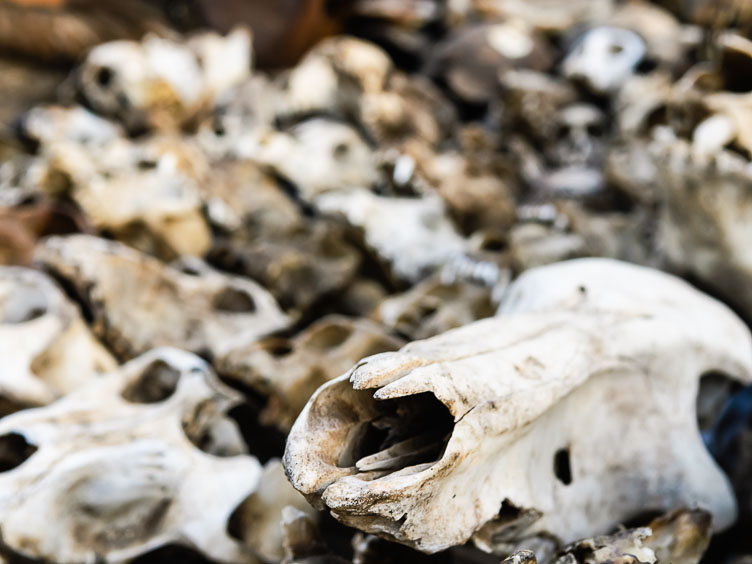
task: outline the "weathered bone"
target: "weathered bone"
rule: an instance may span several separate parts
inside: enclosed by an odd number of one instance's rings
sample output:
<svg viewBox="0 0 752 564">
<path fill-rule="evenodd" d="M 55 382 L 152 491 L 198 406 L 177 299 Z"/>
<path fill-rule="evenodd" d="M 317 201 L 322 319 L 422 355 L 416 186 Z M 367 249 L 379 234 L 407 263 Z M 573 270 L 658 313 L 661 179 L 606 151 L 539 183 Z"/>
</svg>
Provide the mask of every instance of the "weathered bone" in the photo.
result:
<svg viewBox="0 0 752 564">
<path fill-rule="evenodd" d="M 97 375 L 112 370 L 116 365 L 115 360 L 93 336 L 82 319 L 81 314 L 49 277 L 38 271 L 15 267 L 0 267 L 0 357 L 2 361 L 0 372 L 0 417 L 19 407 L 46 404 L 90 381 Z"/>
<path fill-rule="evenodd" d="M 251 280 L 225 275 L 213 270 L 198 260 L 185 262 L 183 270 L 165 265 L 158 260 L 138 252 L 122 244 L 84 235 L 48 238 L 37 250 L 36 258 L 45 267 L 68 282 L 92 311 L 95 332 L 121 356 L 131 357 L 144 352 L 155 346 L 175 346 L 195 352 L 207 353 L 216 358 L 235 347 L 247 344 L 267 334 L 286 327 L 290 321 L 267 291 Z"/>
<path fill-rule="evenodd" d="M 288 430 L 312 394 L 318 387 L 342 374 L 361 358 L 380 352 L 396 350 L 405 342 L 389 335 L 380 325 L 366 320 L 353 320 L 340 316 L 331 315 L 321 319 L 295 338 L 289 341 L 277 338 L 269 338 L 234 350 L 218 361 L 218 370 L 222 375 L 235 379 L 269 397 L 269 402 L 261 416 L 262 422 Z"/>
<path fill-rule="evenodd" d="M 504 541 L 545 536 L 565 543 L 605 531 L 645 509 L 669 509 L 678 505 L 700 506 L 712 512 L 716 530 L 731 525 L 737 510 L 728 481 L 706 451 L 696 427 L 695 404 L 700 375 L 717 370 L 746 382 L 752 382 L 752 344 L 748 329 L 729 309 L 668 274 L 605 259 L 584 259 L 528 271 L 507 291 L 498 316 L 361 361 L 348 373 L 318 390 L 291 429 L 284 460 L 291 483 L 319 508 L 327 508 L 345 524 L 431 552 L 463 543 L 477 533 Z"/>
<path fill-rule="evenodd" d="M 174 543 L 189 546 L 220 562 L 255 562 L 248 549 L 227 535 L 227 522 L 234 509 L 257 487 L 261 470 L 257 459 L 242 454 L 245 446 L 234 423 L 223 415 L 240 397 L 220 383 L 205 362 L 193 355 L 174 349 L 157 349 L 124 365 L 122 369 L 97 380 L 46 407 L 19 412 L 0 421 L 0 444 L 4 455 L 16 454 L 0 475 L 0 525 L 6 546 L 27 557 L 63 563 L 120 562 L 164 545 Z"/>
</svg>

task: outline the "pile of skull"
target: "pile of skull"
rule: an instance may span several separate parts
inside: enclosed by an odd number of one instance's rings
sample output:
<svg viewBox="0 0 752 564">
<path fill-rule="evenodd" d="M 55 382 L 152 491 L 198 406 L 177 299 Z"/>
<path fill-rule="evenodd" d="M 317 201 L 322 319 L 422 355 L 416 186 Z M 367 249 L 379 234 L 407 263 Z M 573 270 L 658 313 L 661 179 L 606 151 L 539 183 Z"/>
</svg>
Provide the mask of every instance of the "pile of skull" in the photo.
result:
<svg viewBox="0 0 752 564">
<path fill-rule="evenodd" d="M 752 264 L 747 249 L 752 214 L 752 42 L 744 37 L 752 23 L 742 1 L 718 2 L 711 15 L 680 2 L 507 0 L 359 0 L 353 35 L 327 38 L 290 69 L 270 74 L 254 70 L 251 31 L 107 43 L 93 48 L 60 89 L 60 104 L 35 107 L 18 124 L 24 144 L 0 151 L 0 562 L 110 563 L 123 562 L 442 562 L 698 564 L 716 532 L 706 563 L 750 563 L 752 440 L 752 337 L 743 319 L 752 319 Z M 729 305 L 705 294 L 679 277 L 689 279 Z"/>
</svg>

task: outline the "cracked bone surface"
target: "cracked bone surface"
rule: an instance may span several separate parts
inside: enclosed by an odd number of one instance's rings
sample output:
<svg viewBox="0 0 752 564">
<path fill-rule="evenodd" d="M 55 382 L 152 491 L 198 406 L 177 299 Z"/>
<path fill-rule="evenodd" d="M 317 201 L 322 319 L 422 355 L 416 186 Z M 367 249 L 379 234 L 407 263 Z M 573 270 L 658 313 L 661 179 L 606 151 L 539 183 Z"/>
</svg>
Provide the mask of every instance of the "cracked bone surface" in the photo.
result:
<svg viewBox="0 0 752 564">
<path fill-rule="evenodd" d="M 235 423 L 223 414 L 241 400 L 239 395 L 220 383 L 207 364 L 195 355 L 174 349 L 156 349 L 46 407 L 22 411 L 0 420 L 0 450 L 3 462 L 0 475 L 0 525 L 5 546 L 26 557 L 61 563 L 122 562 L 169 543 L 187 545 L 220 562 L 256 562 L 246 548 L 228 536 L 227 522 L 234 509 L 257 488 L 262 469 L 256 458 L 244 454 L 245 447 Z"/>
<path fill-rule="evenodd" d="M 745 325 L 726 307 L 671 275 L 607 259 L 581 259 L 529 270 L 507 289 L 497 316 L 361 361 L 348 373 L 317 390 L 295 423 L 289 436 L 284 461 L 291 483 L 317 507 L 328 509 L 341 523 L 433 553 L 473 538 L 486 551 L 514 540 L 548 538 L 562 544 L 604 532 L 647 509 L 667 510 L 680 505 L 703 507 L 712 513 L 716 531 L 732 524 L 737 508 L 729 483 L 705 449 L 696 424 L 695 405 L 700 376 L 714 370 L 752 383 L 752 341 Z"/>
<path fill-rule="evenodd" d="M 183 262 L 182 269 L 164 264 L 123 244 L 86 235 L 74 235 L 66 237 L 50 237 L 38 247 L 34 258 L 45 268 L 70 285 L 89 309 L 93 318 L 94 330 L 119 356 L 128 358 L 147 351 L 155 346 L 175 346 L 188 350 L 217 357 L 237 346 L 243 346 L 265 335 L 287 327 L 290 321 L 267 291 L 253 281 L 223 274 L 210 268 L 197 259 Z"/>
<path fill-rule="evenodd" d="M 2 361 L 0 372 L 0 417 L 20 407 L 46 404 L 86 383 L 98 375 L 116 367 L 116 361 L 94 337 L 86 326 L 79 311 L 48 276 L 30 269 L 17 267 L 0 267 L 0 357 Z"/>
</svg>

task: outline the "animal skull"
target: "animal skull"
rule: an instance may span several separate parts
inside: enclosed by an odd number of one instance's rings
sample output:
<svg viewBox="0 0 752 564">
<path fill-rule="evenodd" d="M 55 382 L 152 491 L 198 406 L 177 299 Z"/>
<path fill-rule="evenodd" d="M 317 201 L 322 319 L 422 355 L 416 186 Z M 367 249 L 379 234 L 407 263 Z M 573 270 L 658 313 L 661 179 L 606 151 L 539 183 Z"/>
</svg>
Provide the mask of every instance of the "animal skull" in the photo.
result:
<svg viewBox="0 0 752 564">
<path fill-rule="evenodd" d="M 129 358 L 158 346 L 178 346 L 184 349 L 208 354 L 215 358 L 238 346 L 245 345 L 267 334 L 286 327 L 291 322 L 267 291 L 251 280 L 225 275 L 213 270 L 198 260 L 184 262 L 182 271 L 121 244 L 85 235 L 49 238 L 37 249 L 36 258 L 43 266 L 68 282 L 77 292 L 90 309 L 94 320 L 94 329 L 120 356 Z"/>
<path fill-rule="evenodd" d="M 269 402 L 261 419 L 269 424 L 276 424 L 288 430 L 312 394 L 318 387 L 342 374 L 361 358 L 380 352 L 398 349 L 404 342 L 399 339 L 389 336 L 381 326 L 367 320 L 353 320 L 339 316 L 328 316 L 318 321 L 301 334 L 289 341 L 276 338 L 265 339 L 233 351 L 219 361 L 218 369 L 221 374 L 236 379 L 270 397 Z"/>
<path fill-rule="evenodd" d="M 0 356 L 3 366 L 0 372 L 0 417 L 19 407 L 46 404 L 94 379 L 97 375 L 115 369 L 116 361 L 92 335 L 81 317 L 80 313 L 49 277 L 38 271 L 16 267 L 0 267 Z"/>
<path fill-rule="evenodd" d="M 250 72 L 252 54 L 250 33 L 244 29 L 238 29 L 224 37 L 211 33 L 203 34 L 184 44 L 165 38 L 147 36 L 142 42 L 130 41 L 115 41 L 100 45 L 92 49 L 78 71 L 77 80 L 81 93 L 98 113 L 119 118 L 129 128 L 152 126 L 160 128 L 176 128 L 210 104 L 220 95 L 243 80 Z"/>
<path fill-rule="evenodd" d="M 4 543 L 12 550 L 29 558 L 68 563 L 121 562 L 169 543 L 188 545 L 221 562 L 255 562 L 247 549 L 227 535 L 227 522 L 231 513 L 257 486 L 262 469 L 255 458 L 242 454 L 245 447 L 234 423 L 223 414 L 240 400 L 238 395 L 221 384 L 206 363 L 192 354 L 174 349 L 157 349 L 124 365 L 120 370 L 94 381 L 47 407 L 23 411 L 0 420 L 0 443 L 4 453 L 17 452 L 16 466 L 0 474 L 0 522 Z M 196 448 L 209 444 L 209 453 Z"/>
<path fill-rule="evenodd" d="M 501 542 L 544 537 L 564 543 L 608 530 L 644 509 L 664 509 L 684 504 L 700 506 L 712 511 L 716 530 L 733 523 L 737 509 L 729 483 L 703 446 L 694 415 L 699 376 L 712 369 L 752 383 L 752 341 L 748 329 L 729 309 L 667 274 L 606 259 L 582 259 L 530 270 L 508 288 L 497 316 L 361 361 L 348 373 L 320 388 L 300 415 L 289 435 L 284 461 L 291 483 L 318 508 L 327 508 L 343 523 L 432 553 L 474 538 Z"/>
<path fill-rule="evenodd" d="M 631 75 L 646 53 L 646 44 L 636 32 L 623 28 L 607 26 L 600 26 L 587 31 L 576 43 L 563 62 L 563 73 L 567 78 L 582 80 L 593 92 L 600 94 L 608 94 L 616 91 Z"/>
</svg>

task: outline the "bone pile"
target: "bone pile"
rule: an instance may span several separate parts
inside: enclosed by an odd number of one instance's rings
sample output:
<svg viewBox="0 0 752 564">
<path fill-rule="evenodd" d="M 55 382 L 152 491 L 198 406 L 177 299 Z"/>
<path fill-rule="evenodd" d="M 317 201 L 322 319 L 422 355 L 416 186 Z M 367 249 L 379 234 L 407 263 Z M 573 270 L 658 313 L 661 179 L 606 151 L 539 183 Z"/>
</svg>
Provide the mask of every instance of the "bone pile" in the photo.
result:
<svg viewBox="0 0 752 564">
<path fill-rule="evenodd" d="M 260 563 L 748 564 L 752 557 L 752 197 L 752 11 L 744 0 L 408 0 L 353 0 L 345 34 L 324 38 L 288 69 L 257 70 L 251 30 L 157 35 L 93 46 L 58 88 L 58 98 L 20 115 L 15 139 L 0 139 L 0 563 L 108 564 L 165 562 Z"/>
</svg>

